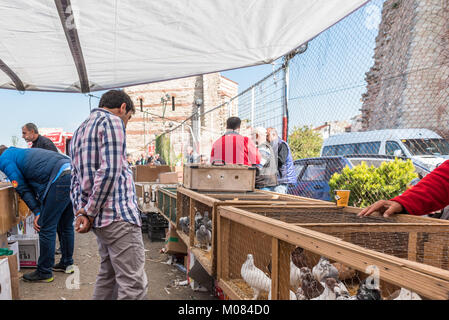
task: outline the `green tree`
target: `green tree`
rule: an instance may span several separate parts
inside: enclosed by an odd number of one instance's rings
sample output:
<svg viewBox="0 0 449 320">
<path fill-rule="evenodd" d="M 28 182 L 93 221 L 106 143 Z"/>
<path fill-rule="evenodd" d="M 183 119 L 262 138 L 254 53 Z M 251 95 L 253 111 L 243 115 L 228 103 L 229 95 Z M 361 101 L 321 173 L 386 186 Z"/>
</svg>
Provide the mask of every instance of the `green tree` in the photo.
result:
<svg viewBox="0 0 449 320">
<path fill-rule="evenodd" d="M 373 166 L 368 167 L 365 161 L 352 168 L 346 167 L 339 173 L 335 173 L 331 178 L 329 182 L 331 199 L 333 199 L 335 194 L 335 190 L 350 190 L 349 206 L 366 207 L 379 200 L 387 199 L 387 200 L 399 195 L 405 191 L 409 182 L 418 176 L 411 160 L 404 161 L 396 158 L 394 161 L 388 161 L 384 162 L 377 168 Z"/>
<path fill-rule="evenodd" d="M 294 160 L 304 158 L 315 157 L 319 156 L 323 140 L 319 132 L 314 131 L 311 127 L 304 126 L 302 127 L 294 127 L 293 132 L 289 136 L 289 145 L 291 149 L 293 158 Z"/>
<path fill-rule="evenodd" d="M 17 136 L 12 136 L 11 138 L 12 146 L 17 147 L 18 143 L 19 140 Z"/>
</svg>

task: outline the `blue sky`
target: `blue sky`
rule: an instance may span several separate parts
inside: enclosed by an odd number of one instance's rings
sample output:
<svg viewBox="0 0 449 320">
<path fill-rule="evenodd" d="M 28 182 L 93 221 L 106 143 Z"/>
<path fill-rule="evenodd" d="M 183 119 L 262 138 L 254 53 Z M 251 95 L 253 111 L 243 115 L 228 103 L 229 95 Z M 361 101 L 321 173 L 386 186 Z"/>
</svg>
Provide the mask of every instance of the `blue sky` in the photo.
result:
<svg viewBox="0 0 449 320">
<path fill-rule="evenodd" d="M 348 119 L 359 112 L 361 94 L 365 92 L 364 76 L 373 63 L 372 58 L 376 34 L 377 36 L 376 18 L 384 0 L 373 0 L 371 3 L 311 41 L 308 50 L 302 55 L 297 57 L 291 62 L 290 115 L 290 127 L 307 124 L 318 125 L 330 120 Z M 28 122 L 34 122 L 40 127 L 61 127 L 72 133 L 89 114 L 89 97 L 83 94 L 26 92 L 22 94 L 16 91 L 0 89 L 0 100 L 2 104 L 3 118 L 0 134 L 0 144 L 11 145 L 11 136 L 19 137 L 19 146 L 26 147 L 25 143 L 21 136 L 21 127 Z M 239 91 L 244 90 L 273 71 L 273 65 L 262 65 L 223 72 L 223 75 L 239 83 Z M 279 107 L 279 101 L 259 108 L 259 117 L 269 115 L 271 110 Z M 92 98 L 92 107 L 97 107 L 98 99 Z M 102 92 L 94 92 L 98 96 Z"/>
</svg>

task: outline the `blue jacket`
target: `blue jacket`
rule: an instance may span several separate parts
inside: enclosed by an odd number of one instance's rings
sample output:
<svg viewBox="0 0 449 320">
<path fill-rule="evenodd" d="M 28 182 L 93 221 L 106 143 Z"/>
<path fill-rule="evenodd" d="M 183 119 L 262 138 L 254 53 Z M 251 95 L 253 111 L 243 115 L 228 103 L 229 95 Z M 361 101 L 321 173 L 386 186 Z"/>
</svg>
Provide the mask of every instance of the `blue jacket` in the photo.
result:
<svg viewBox="0 0 449 320">
<path fill-rule="evenodd" d="M 0 156 L 0 169 L 8 178 L 11 182 L 16 181 L 17 185 L 15 189 L 33 213 L 37 213 L 41 211 L 41 207 L 43 203 L 49 188 L 63 164 L 70 163 L 70 158 L 62 154 L 47 150 L 38 148 L 26 149 L 10 147 Z"/>
<path fill-rule="evenodd" d="M 271 143 L 276 159 L 278 159 L 278 171 L 277 176 L 278 180 L 278 184 L 292 184 L 296 182 L 296 177 L 291 150 L 287 142 L 279 138 Z M 284 144 L 286 152 L 284 162 L 280 167 L 279 165 L 279 158 L 281 157 L 279 153 L 279 148 Z"/>
</svg>

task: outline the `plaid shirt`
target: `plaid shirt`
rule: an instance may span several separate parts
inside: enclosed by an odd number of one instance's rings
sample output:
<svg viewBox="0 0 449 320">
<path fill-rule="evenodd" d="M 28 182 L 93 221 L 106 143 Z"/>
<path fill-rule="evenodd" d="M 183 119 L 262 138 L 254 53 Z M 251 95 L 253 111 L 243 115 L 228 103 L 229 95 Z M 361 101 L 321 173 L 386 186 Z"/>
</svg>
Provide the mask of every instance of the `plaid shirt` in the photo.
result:
<svg viewBox="0 0 449 320">
<path fill-rule="evenodd" d="M 75 212 L 84 208 L 88 216 L 95 217 L 93 228 L 99 228 L 104 227 L 116 221 L 124 221 L 141 226 L 140 212 L 137 206 L 137 201 L 133 177 L 126 158 L 126 133 L 123 121 L 109 111 L 101 109 L 93 109 L 88 119 L 84 121 L 74 133 L 70 146 L 71 161 L 72 167 L 71 198 L 74 206 Z"/>
</svg>

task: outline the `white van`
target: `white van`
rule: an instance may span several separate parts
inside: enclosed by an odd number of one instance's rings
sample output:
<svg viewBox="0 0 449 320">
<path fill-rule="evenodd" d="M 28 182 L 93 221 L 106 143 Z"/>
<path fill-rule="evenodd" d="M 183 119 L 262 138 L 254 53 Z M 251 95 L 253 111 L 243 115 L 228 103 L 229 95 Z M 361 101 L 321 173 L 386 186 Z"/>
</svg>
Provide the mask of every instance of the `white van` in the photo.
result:
<svg viewBox="0 0 449 320">
<path fill-rule="evenodd" d="M 413 160 L 415 164 L 420 164 L 430 170 L 432 170 L 440 164 L 449 158 L 449 143 L 436 133 L 427 129 L 415 128 L 413 129 L 390 129 L 359 132 L 353 132 L 336 135 L 330 137 L 324 141 L 321 151 L 321 156 L 367 155 L 371 154 L 390 155 L 409 158 Z"/>
</svg>

